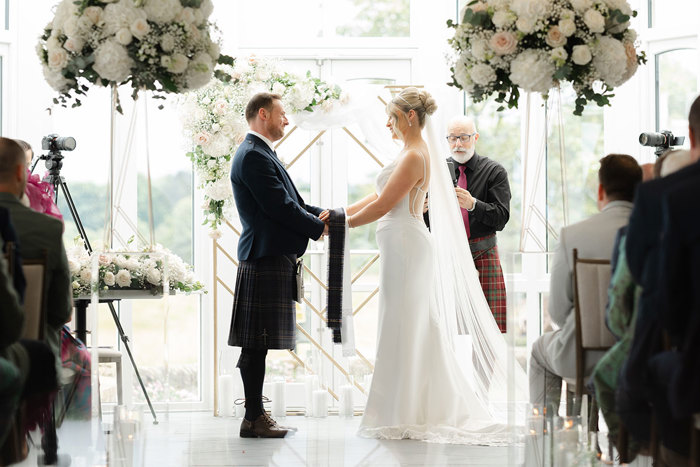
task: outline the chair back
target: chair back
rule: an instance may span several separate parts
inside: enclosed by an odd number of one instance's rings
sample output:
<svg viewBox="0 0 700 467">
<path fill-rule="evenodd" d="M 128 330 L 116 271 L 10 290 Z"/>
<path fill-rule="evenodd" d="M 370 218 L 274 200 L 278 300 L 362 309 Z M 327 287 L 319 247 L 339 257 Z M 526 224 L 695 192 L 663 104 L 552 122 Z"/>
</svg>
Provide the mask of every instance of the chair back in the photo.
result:
<svg viewBox="0 0 700 467">
<path fill-rule="evenodd" d="M 608 350 L 615 342 L 615 338 L 606 326 L 605 316 L 608 299 L 607 294 L 611 276 L 611 266 L 609 260 L 578 258 L 578 249 L 573 249 L 573 277 L 574 303 L 576 330 L 576 395 L 580 398 L 583 394 L 586 353 L 590 350 Z"/>
<path fill-rule="evenodd" d="M 47 255 L 44 250 L 42 257 L 31 259 L 23 259 L 22 266 L 27 285 L 26 287 L 24 304 L 25 320 L 25 328 L 23 338 L 33 340 L 43 340 L 44 336 L 44 330 L 46 319 L 46 291 Z"/>
</svg>

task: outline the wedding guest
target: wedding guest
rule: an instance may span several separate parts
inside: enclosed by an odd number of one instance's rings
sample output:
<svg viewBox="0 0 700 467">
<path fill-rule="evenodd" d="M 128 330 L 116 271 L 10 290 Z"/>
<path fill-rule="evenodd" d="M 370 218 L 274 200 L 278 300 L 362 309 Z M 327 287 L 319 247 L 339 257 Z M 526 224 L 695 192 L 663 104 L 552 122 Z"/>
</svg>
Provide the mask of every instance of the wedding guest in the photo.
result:
<svg viewBox="0 0 700 467">
<path fill-rule="evenodd" d="M 503 230 L 509 219 L 509 215 L 511 194 L 506 170 L 496 161 L 476 153 L 475 146 L 480 136 L 472 119 L 465 116 L 456 116 L 449 123 L 446 136 L 452 156 L 446 160 L 453 164 L 455 172 L 454 179 L 458 181 L 455 189 L 472 255 L 476 267 L 483 292 L 501 332 L 506 332 L 506 289 L 497 246 L 496 232 Z M 429 215 L 426 210 L 423 217 L 429 226 Z"/>
<path fill-rule="evenodd" d="M 12 362 L 6 358 L 7 348 L 19 339 L 24 322 L 24 316 L 19 299 L 8 272 L 8 265 L 5 259 L 4 255 L 0 255 L 0 302 L 3 306 L 0 310 L 0 447 L 1 447 L 12 423 L 22 389 L 22 379 L 18 367 Z"/>
<path fill-rule="evenodd" d="M 19 200 L 25 190 L 27 173 L 25 154 L 21 147 L 13 140 L 6 138 L 0 138 L 0 206 L 8 209 L 20 243 L 19 252 L 24 259 L 40 257 L 44 251 L 48 253 L 45 290 L 47 303 L 47 324 L 44 332 L 46 341 L 51 348 L 56 360 L 56 367 L 60 369 L 60 328 L 70 319 L 72 308 L 72 298 L 71 279 L 65 250 L 62 239 L 63 225 L 56 219 L 36 212 L 22 204 Z"/>
<path fill-rule="evenodd" d="M 633 157 L 621 154 L 611 154 L 600 160 L 600 167 L 598 172 L 599 184 L 597 193 L 599 213 L 578 223 L 562 228 L 551 271 L 549 314 L 559 329 L 545 333 L 534 343 L 531 356 L 529 377 L 531 402 L 550 406 L 555 414 L 558 410 L 562 378 L 576 378 L 575 318 L 573 300 L 573 249 L 578 249 L 579 257 L 593 259 L 610 259 L 617 231 L 628 222 L 635 188 L 642 178 L 642 169 Z M 585 374 L 590 375 L 593 367 L 602 356 L 602 352 L 588 352 Z"/>
<path fill-rule="evenodd" d="M 649 363 L 653 355 L 663 350 L 663 330 L 675 328 L 675 324 L 669 318 L 674 314 L 667 314 L 659 295 L 661 278 L 667 273 L 660 262 L 660 242 L 663 232 L 663 201 L 669 193 L 686 182 L 697 181 L 700 176 L 700 105 L 700 96 L 691 105 L 689 115 L 690 165 L 667 176 L 641 184 L 637 190 L 634 209 L 630 217 L 626 248 L 627 261 L 633 278 L 642 288 L 638 306 L 638 313 L 629 354 L 621 369 L 616 396 L 617 411 L 626 428 L 635 439 L 641 443 L 649 442 L 651 417 L 649 392 L 652 383 L 649 379 Z"/>
<path fill-rule="evenodd" d="M 19 253 L 18 242 L 17 236 L 14 228 L 11 222 L 9 210 L 0 207 L 0 238 L 2 241 L 2 253 L 7 254 L 13 253 L 13 264 L 11 265 L 13 270 L 12 278 L 15 290 L 17 292 L 20 302 L 23 304 L 26 285 L 26 281 L 23 273 L 21 257 Z M 12 252 L 8 251 L 11 246 Z"/>
<path fill-rule="evenodd" d="M 24 194 L 20 199 L 25 206 L 30 207 L 35 211 L 47 214 L 62 221 L 63 217 L 55 203 L 54 199 L 55 197 L 54 190 L 51 184 L 42 181 L 39 175 L 30 173 L 29 167 L 34 156 L 33 148 L 28 143 L 19 139 L 14 139 L 25 152 L 27 164 L 27 181 Z"/>
</svg>

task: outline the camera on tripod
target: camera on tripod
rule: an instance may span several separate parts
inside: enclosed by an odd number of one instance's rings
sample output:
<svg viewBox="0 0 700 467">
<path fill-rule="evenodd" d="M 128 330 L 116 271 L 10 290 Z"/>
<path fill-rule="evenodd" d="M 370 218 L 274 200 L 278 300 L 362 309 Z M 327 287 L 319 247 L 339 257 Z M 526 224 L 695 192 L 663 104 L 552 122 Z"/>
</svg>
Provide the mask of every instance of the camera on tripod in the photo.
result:
<svg viewBox="0 0 700 467">
<path fill-rule="evenodd" d="M 655 147 L 655 155 L 658 157 L 674 146 L 682 145 L 684 143 L 685 137 L 682 136 L 678 137 L 674 136 L 672 132 L 668 130 L 665 130 L 659 133 L 651 132 L 640 133 L 639 141 L 641 145 L 646 146 Z"/>
<path fill-rule="evenodd" d="M 60 151 L 73 151 L 76 146 L 76 140 L 72 137 L 61 137 L 55 134 L 51 134 L 42 138 L 42 149 L 48 151 L 47 155 L 42 155 L 39 159 L 45 160 L 45 166 L 48 171 L 43 181 L 50 183 L 55 186 L 60 178 L 60 171 L 62 167 L 62 162 L 63 156 Z"/>
</svg>

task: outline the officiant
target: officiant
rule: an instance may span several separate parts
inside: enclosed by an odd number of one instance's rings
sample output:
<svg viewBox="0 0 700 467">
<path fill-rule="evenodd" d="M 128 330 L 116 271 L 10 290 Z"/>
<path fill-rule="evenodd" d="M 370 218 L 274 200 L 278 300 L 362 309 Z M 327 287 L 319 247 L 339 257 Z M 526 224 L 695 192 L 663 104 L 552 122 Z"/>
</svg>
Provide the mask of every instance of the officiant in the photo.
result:
<svg viewBox="0 0 700 467">
<path fill-rule="evenodd" d="M 477 153 L 475 149 L 479 136 L 473 119 L 465 116 L 456 116 L 449 122 L 446 137 L 452 154 L 447 160 L 454 169 L 453 180 L 457 180 L 455 189 L 472 255 L 484 294 L 501 332 L 506 333 L 506 292 L 505 283 L 498 253 L 496 232 L 503 230 L 509 219 L 509 214 L 511 194 L 506 170 L 498 162 Z M 429 227 L 429 217 L 426 204 L 424 212 L 424 219 Z"/>
</svg>

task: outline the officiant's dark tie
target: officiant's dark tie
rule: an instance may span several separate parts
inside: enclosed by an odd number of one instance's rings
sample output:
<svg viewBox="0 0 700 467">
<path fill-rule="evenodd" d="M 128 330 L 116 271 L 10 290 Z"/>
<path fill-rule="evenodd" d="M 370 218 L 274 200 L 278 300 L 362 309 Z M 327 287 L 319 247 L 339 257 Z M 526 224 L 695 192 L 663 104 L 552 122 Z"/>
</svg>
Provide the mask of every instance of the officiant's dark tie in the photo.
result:
<svg viewBox="0 0 700 467">
<path fill-rule="evenodd" d="M 461 165 L 459 168 L 460 174 L 458 180 L 457 186 L 462 188 L 466 190 L 467 188 L 467 179 L 465 171 L 467 166 Z M 460 207 L 461 211 L 463 220 L 468 238 L 470 237 L 469 216 L 469 211 L 466 209 Z"/>
</svg>

